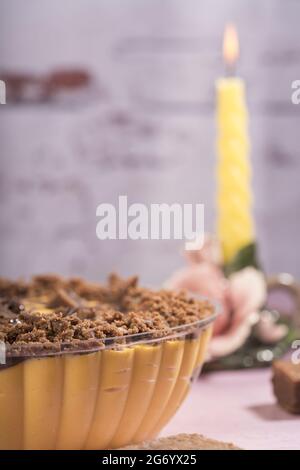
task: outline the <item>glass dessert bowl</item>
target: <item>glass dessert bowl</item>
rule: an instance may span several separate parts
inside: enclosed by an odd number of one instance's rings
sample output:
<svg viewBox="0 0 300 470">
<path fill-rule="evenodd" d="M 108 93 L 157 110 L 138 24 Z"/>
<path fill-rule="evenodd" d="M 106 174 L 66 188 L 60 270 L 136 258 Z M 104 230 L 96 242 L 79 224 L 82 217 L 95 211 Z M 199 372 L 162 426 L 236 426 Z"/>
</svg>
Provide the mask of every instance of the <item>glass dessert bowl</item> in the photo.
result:
<svg viewBox="0 0 300 470">
<path fill-rule="evenodd" d="M 187 395 L 192 381 L 200 372 L 216 314 L 213 307 L 208 301 L 189 299 L 185 294 L 163 291 L 155 292 L 137 287 L 136 281 L 122 281 L 115 276 L 107 289 L 75 280 L 49 282 L 49 278 L 40 277 L 24 288 L 1 286 L 2 308 L 0 315 L 0 335 L 6 350 L 6 363 L 0 366 L 0 449 L 101 449 L 116 448 L 155 437 L 173 416 Z M 116 304 L 122 311 L 116 310 Z"/>
</svg>

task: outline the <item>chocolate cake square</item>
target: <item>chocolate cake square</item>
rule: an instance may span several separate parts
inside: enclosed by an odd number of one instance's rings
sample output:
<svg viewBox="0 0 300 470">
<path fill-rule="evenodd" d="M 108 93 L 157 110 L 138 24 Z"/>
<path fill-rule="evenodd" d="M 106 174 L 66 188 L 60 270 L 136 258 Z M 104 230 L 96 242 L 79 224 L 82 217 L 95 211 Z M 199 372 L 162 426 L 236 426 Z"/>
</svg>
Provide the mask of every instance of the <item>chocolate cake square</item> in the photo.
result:
<svg viewBox="0 0 300 470">
<path fill-rule="evenodd" d="M 281 360 L 274 362 L 273 367 L 273 376 L 272 380 L 274 393 L 276 397 L 279 404 L 286 410 L 291 413 L 296 414 L 300 414 L 300 364 L 295 364 L 290 361 Z"/>
</svg>

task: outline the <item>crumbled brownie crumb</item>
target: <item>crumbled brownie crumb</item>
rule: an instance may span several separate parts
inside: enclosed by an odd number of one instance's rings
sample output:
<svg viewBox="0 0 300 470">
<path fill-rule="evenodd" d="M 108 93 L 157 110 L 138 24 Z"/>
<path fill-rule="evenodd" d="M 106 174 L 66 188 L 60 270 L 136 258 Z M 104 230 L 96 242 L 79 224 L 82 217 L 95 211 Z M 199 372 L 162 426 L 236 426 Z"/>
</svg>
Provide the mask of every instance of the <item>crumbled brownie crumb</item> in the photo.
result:
<svg viewBox="0 0 300 470">
<path fill-rule="evenodd" d="M 168 335 L 173 327 L 193 323 L 212 314 L 214 309 L 208 301 L 200 301 L 189 297 L 185 292 L 153 291 L 138 286 L 138 278 L 134 277 L 124 280 L 114 274 L 109 277 L 107 285 L 92 284 L 77 278 L 64 279 L 57 276 L 47 275 L 34 277 L 29 283 L 0 280 L 0 339 L 8 345 L 8 351 L 15 355 L 22 355 L 25 349 L 33 355 L 46 350 L 55 352 L 64 348 L 85 350 L 103 345 L 109 338 L 119 337 L 124 343 L 126 336 L 141 333 L 149 333 L 154 337 Z"/>
<path fill-rule="evenodd" d="M 57 308 L 61 306 L 71 307 L 72 308 L 76 308 L 83 304 L 84 302 L 82 298 L 75 293 L 77 292 L 72 291 L 68 291 L 65 289 L 60 287 L 56 289 L 55 288 L 56 292 L 54 296 L 49 302 L 47 305 L 50 308 Z"/>
</svg>

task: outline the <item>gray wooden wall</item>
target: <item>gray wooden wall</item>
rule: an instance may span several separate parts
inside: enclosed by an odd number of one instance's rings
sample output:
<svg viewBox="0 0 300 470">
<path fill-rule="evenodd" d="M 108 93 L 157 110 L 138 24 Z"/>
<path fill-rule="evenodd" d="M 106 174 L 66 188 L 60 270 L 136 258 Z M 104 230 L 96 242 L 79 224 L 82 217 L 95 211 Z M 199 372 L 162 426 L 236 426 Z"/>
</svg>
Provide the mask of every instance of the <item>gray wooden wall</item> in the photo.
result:
<svg viewBox="0 0 300 470">
<path fill-rule="evenodd" d="M 165 279 L 171 271 L 181 264 L 180 243 L 163 241 L 99 241 L 96 237 L 96 206 L 101 202 L 116 202 L 119 194 L 127 194 L 130 202 L 204 202 L 207 231 L 214 228 L 215 161 L 214 80 L 222 74 L 221 45 L 223 28 L 227 21 L 234 21 L 238 27 L 241 43 L 240 73 L 247 81 L 251 121 L 252 159 L 254 169 L 255 215 L 262 258 L 267 272 L 288 271 L 300 276 L 299 250 L 300 182 L 299 128 L 300 106 L 291 104 L 291 81 L 300 78 L 300 2 L 295 0 L 84 0 L 0 0 L 0 71 L 5 69 L 43 73 L 56 67 L 77 65 L 88 68 L 96 78 L 98 92 L 74 105 L 68 104 L 1 106 L 0 113 L 1 158 L 0 163 L 0 274 L 14 276 L 43 271 L 57 271 L 67 274 L 82 274 L 93 279 L 102 278 L 113 268 L 125 274 L 140 273 L 145 282 L 156 284 Z"/>
</svg>

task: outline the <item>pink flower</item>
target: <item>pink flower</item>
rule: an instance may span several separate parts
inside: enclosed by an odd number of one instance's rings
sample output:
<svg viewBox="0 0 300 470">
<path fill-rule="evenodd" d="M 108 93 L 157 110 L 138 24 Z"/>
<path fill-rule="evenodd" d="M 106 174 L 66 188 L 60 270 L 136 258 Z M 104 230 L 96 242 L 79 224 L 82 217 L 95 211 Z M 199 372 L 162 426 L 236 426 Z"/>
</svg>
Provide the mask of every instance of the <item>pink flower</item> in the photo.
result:
<svg viewBox="0 0 300 470">
<path fill-rule="evenodd" d="M 227 288 L 224 294 L 224 301 L 227 308 L 220 316 L 215 323 L 213 339 L 210 344 L 209 353 L 212 358 L 228 355 L 242 346 L 250 334 L 253 326 L 259 319 L 259 310 L 266 298 L 266 285 L 264 277 L 262 273 L 251 267 L 248 267 L 229 276 Z"/>
<path fill-rule="evenodd" d="M 266 298 L 266 284 L 263 274 L 250 266 L 233 274 L 227 279 L 224 275 L 218 263 L 220 259 L 220 251 L 217 241 L 207 237 L 204 247 L 199 252 L 188 252 L 188 258 L 190 265 L 174 273 L 165 286 L 174 289 L 185 289 L 192 294 L 206 296 L 221 306 L 221 313 L 215 322 L 213 334 L 208 353 L 209 360 L 230 354 L 240 348 L 249 336 L 253 326 L 259 319 L 258 313 Z"/>
</svg>

